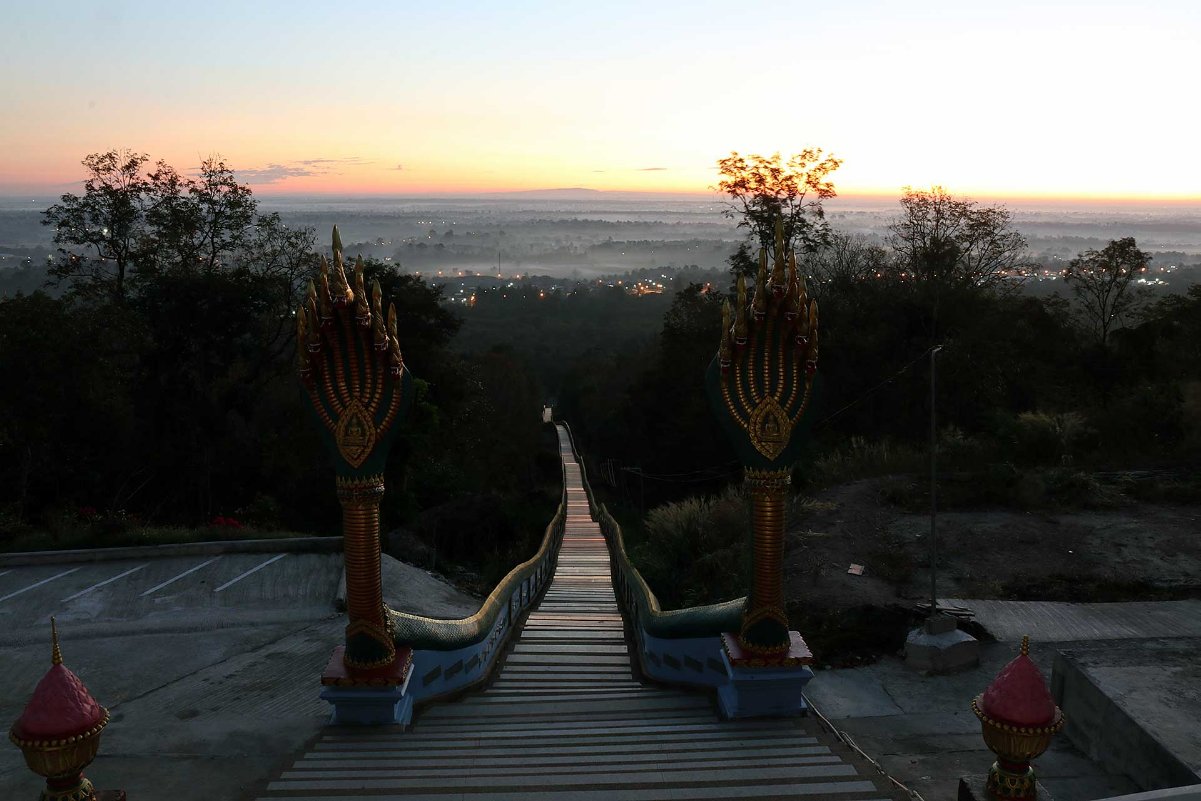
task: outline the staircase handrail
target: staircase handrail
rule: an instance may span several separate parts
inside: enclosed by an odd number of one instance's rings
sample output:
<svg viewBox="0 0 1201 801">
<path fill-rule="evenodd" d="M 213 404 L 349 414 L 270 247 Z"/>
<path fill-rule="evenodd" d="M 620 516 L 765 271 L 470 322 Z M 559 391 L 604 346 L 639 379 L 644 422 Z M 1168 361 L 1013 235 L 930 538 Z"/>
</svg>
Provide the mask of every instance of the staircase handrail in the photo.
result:
<svg viewBox="0 0 1201 801">
<path fill-rule="evenodd" d="M 606 507 L 601 505 L 599 522 L 602 532 L 611 545 L 611 560 L 614 565 L 615 588 L 632 625 L 652 636 L 664 639 L 677 639 L 719 635 L 724 632 L 737 631 L 741 621 L 741 615 L 746 601 L 745 597 L 714 604 L 702 605 L 673 610 L 662 610 L 654 592 L 628 556 L 621 527 Z"/>
<path fill-rule="evenodd" d="M 531 558 L 513 568 L 496 586 L 473 615 L 460 619 L 439 619 L 390 610 L 390 617 L 395 641 L 417 650 L 451 651 L 478 644 L 490 635 L 501 611 L 518 612 L 529 603 L 517 600 L 517 610 L 513 609 L 515 595 L 528 578 L 534 579 L 528 594 L 535 597 L 552 575 L 563 536 L 566 516 L 566 475 L 561 463 L 561 497 L 557 511 L 547 526 L 539 549 Z"/>
</svg>

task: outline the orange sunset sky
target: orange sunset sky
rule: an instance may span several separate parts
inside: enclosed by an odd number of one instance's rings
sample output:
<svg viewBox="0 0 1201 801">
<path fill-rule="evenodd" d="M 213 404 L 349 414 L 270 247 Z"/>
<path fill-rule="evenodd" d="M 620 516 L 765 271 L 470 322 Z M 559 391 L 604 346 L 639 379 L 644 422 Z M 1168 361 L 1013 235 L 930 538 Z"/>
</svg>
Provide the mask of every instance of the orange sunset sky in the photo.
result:
<svg viewBox="0 0 1201 801">
<path fill-rule="evenodd" d="M 901 186 L 935 184 L 976 196 L 1201 199 L 1201 160 L 1196 156 L 1198 130 L 1196 42 L 1201 41 L 1201 4 L 1194 2 L 798 2 L 680 2 L 312 3 L 4 2 L 0 194 L 51 194 L 78 190 L 84 154 L 125 147 L 187 169 L 218 153 L 260 194 L 392 194 L 464 193 L 576 186 L 613 190 L 706 193 L 716 182 L 715 160 L 731 151 L 789 154 L 811 144 L 846 160 L 834 177 L 839 192 L 896 194 Z"/>
</svg>

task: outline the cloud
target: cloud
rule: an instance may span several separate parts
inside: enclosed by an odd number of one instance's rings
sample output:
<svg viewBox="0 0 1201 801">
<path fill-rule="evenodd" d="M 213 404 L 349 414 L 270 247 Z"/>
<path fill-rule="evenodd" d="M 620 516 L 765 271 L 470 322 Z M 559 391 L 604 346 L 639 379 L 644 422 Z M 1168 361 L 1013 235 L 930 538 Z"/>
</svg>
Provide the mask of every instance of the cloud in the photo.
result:
<svg viewBox="0 0 1201 801">
<path fill-rule="evenodd" d="M 394 167 L 390 169 L 397 171 L 403 171 L 405 168 L 403 164 L 398 164 Z"/>
<path fill-rule="evenodd" d="M 351 157 L 338 159 L 322 158 L 304 159 L 286 163 L 272 163 L 262 168 L 236 169 L 237 178 L 249 184 L 268 184 L 292 178 L 307 177 L 340 173 L 334 167 L 348 165 L 360 165 L 373 163 L 359 157 Z"/>
<path fill-rule="evenodd" d="M 657 166 L 655 167 L 637 168 L 636 172 L 637 171 L 665 171 L 670 169 L 666 167 Z"/>
<path fill-rule="evenodd" d="M 302 166 L 278 164 L 270 164 L 266 167 L 254 169 L 240 169 L 236 171 L 237 178 L 251 184 L 268 184 L 289 178 L 313 176 L 323 174 L 324 171 L 310 169 Z"/>
<path fill-rule="evenodd" d="M 319 166 L 343 164 L 370 164 L 371 162 L 358 157 L 350 157 L 348 158 L 334 159 L 322 158 L 301 160 L 296 163 L 308 166 Z"/>
<path fill-rule="evenodd" d="M 608 171 L 606 170 L 596 169 L 598 170 L 592 170 L 593 173 L 605 173 Z"/>
</svg>

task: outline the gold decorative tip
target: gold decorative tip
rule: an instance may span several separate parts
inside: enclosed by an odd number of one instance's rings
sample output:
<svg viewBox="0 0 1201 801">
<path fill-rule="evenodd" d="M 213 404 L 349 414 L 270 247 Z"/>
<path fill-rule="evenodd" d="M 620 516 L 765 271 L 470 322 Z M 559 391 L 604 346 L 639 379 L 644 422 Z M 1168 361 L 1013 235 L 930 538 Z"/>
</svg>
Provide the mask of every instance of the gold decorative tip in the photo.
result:
<svg viewBox="0 0 1201 801">
<path fill-rule="evenodd" d="M 335 223 L 333 227 L 332 236 L 332 248 L 335 254 L 341 254 L 343 247 L 338 227 Z"/>
<path fill-rule="evenodd" d="M 397 315 L 395 307 L 393 303 L 390 303 L 388 308 L 387 317 L 387 329 L 390 336 L 393 340 L 398 342 L 397 333 Z"/>
<path fill-rule="evenodd" d="M 332 317 L 332 311 L 330 305 L 331 294 L 328 273 L 324 271 L 320 277 L 321 283 L 321 291 L 318 295 L 319 303 L 319 310 L 322 318 L 325 319 Z"/>
<path fill-rule="evenodd" d="M 766 249 L 761 249 L 759 253 L 759 262 L 755 282 L 754 294 L 752 300 L 752 307 L 754 312 L 757 317 L 763 316 L 766 310 L 767 272 L 768 255 Z"/>
<path fill-rule="evenodd" d="M 60 648 L 56 625 L 56 620 L 54 616 L 51 616 L 52 642 L 52 665 L 59 665 L 63 664 L 63 660 Z"/>
<path fill-rule="evenodd" d="M 719 342 L 719 359 L 723 365 L 730 361 L 731 347 L 731 322 L 732 310 L 729 301 L 725 300 L 722 306 L 722 323 L 721 334 Z"/>
<path fill-rule="evenodd" d="M 335 250 L 334 255 L 333 278 L 334 289 L 337 295 L 336 300 L 347 305 L 353 302 L 354 298 L 354 293 L 350 286 L 345 270 L 345 264 L 341 250 Z"/>
<path fill-rule="evenodd" d="M 782 249 L 777 251 L 771 277 L 771 282 L 774 286 L 782 288 L 786 286 L 787 277 L 786 276 L 786 256 Z"/>
<path fill-rule="evenodd" d="M 1024 635 L 1021 642 L 1020 651 L 1021 656 L 1029 656 L 1029 635 Z"/>
<path fill-rule="evenodd" d="M 355 303 L 358 321 L 362 325 L 370 325 L 371 309 L 370 300 L 365 285 L 365 277 L 364 266 L 361 256 L 356 257 L 354 272 L 354 291 Z"/>
<path fill-rule="evenodd" d="M 747 308 L 745 304 L 745 298 L 740 296 L 738 307 L 735 312 L 734 333 L 734 337 L 736 342 L 741 345 L 747 341 L 749 330 L 747 316 Z"/>
<path fill-rule="evenodd" d="M 371 290 L 372 302 L 373 309 L 378 313 L 381 311 L 382 305 L 382 289 L 379 283 L 378 279 L 373 279 Z"/>
</svg>

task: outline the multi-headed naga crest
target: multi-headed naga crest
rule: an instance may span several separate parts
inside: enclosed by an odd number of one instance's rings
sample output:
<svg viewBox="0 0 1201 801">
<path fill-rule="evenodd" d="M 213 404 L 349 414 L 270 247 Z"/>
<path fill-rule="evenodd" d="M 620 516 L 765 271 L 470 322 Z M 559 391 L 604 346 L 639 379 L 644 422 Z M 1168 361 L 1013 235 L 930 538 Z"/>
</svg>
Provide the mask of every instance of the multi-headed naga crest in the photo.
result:
<svg viewBox="0 0 1201 801">
<path fill-rule="evenodd" d="M 412 398 L 411 379 L 399 350 L 396 309 L 390 303 L 385 317 L 380 284 L 373 282 L 370 298 L 364 285 L 364 268 L 361 258 L 355 262 L 352 287 L 346 275 L 340 238 L 336 226 L 333 233 L 333 266 L 322 257 L 317 283 L 310 282 L 306 299 L 297 312 L 297 357 L 299 374 L 335 466 L 337 494 L 343 509 L 344 550 L 346 565 L 348 623 L 344 659 L 348 668 L 367 670 L 393 666 L 397 656 L 388 611 L 383 604 L 379 538 L 379 505 L 384 492 L 384 470 L 388 453 Z"/>
<path fill-rule="evenodd" d="M 335 227 L 332 270 L 326 258 L 321 258 L 318 284 L 310 280 L 307 297 L 297 312 L 297 356 L 299 373 L 319 421 L 335 446 L 339 478 L 349 478 L 382 473 L 383 465 L 371 457 L 384 457 L 400 416 L 408 402 L 407 375 L 396 333 L 397 321 L 395 307 L 390 303 L 385 317 L 382 305 L 382 290 L 377 280 L 372 283 L 370 299 L 365 287 L 362 258 L 356 259 L 353 272 L 354 287 L 346 277 L 340 238 Z"/>
<path fill-rule="evenodd" d="M 748 302 L 745 280 L 739 277 L 735 307 L 725 304 L 718 353 L 709 366 L 705 379 L 710 402 L 741 461 L 752 502 L 753 582 L 737 643 L 751 661 L 802 660 L 803 642 L 793 643 L 789 630 L 782 585 L 784 514 L 792 467 L 802 440 L 800 435 L 814 390 L 818 352 L 818 304 L 808 298 L 804 280 L 798 273 L 794 251 L 786 250 L 782 224 L 777 222 L 773 268 L 769 276 L 767 251 L 761 249 L 754 298 Z"/>
<path fill-rule="evenodd" d="M 748 469 L 769 470 L 791 467 L 793 436 L 809 406 L 818 356 L 818 302 L 809 300 L 804 279 L 798 273 L 794 251 L 785 252 L 782 226 L 777 225 L 774 264 L 769 276 L 767 251 L 761 249 L 754 298 L 748 304 L 745 278 L 738 278 L 736 305 L 724 304 L 722 330 L 716 363 L 710 366 L 709 383 L 716 410 Z"/>
</svg>

